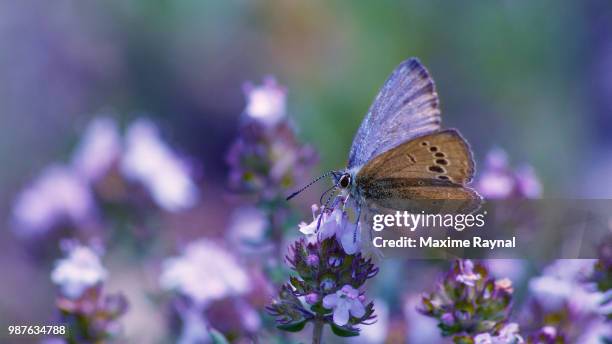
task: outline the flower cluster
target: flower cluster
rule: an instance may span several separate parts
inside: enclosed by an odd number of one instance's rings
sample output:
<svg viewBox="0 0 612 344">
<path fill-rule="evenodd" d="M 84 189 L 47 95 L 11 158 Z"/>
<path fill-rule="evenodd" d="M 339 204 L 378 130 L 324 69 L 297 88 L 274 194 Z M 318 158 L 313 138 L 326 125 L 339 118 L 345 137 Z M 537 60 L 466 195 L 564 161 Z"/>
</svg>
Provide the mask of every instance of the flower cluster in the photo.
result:
<svg viewBox="0 0 612 344">
<path fill-rule="evenodd" d="M 537 326 L 548 329 L 545 334 L 555 333 L 554 338 L 563 338 L 571 342 L 587 342 L 585 336 L 596 338 L 612 338 L 612 330 L 605 320 L 610 314 L 609 291 L 598 291 L 596 285 L 588 280 L 592 278 L 596 261 L 587 259 L 563 259 L 556 261 L 544 269 L 542 275 L 532 278 L 529 282 L 530 299 L 523 322 L 526 326 Z M 536 328 L 537 335 L 542 329 Z"/>
<path fill-rule="evenodd" d="M 457 260 L 439 284 L 434 292 L 423 295 L 419 311 L 438 320 L 438 324 L 443 336 L 454 336 L 454 341 L 460 343 L 500 343 L 502 338 L 509 338 L 502 343 L 518 343 L 522 341 L 515 324 L 507 324 L 513 292 L 511 281 L 507 279 L 496 280 L 489 276 L 488 270 L 482 264 L 475 264 L 469 260 Z"/>
<path fill-rule="evenodd" d="M 481 173 L 475 184 L 476 190 L 486 199 L 530 198 L 536 198 L 540 196 L 541 192 L 541 185 L 531 166 L 525 165 L 515 170 L 512 169 L 509 165 L 507 154 L 501 149 L 497 148 L 490 151 L 486 157 L 484 170 Z"/>
<path fill-rule="evenodd" d="M 266 198 L 274 197 L 294 184 L 316 161 L 316 155 L 312 147 L 300 144 L 296 138 L 295 131 L 290 124 L 285 113 L 286 92 L 284 88 L 278 85 L 273 78 L 267 78 L 263 85 L 257 86 L 249 84 L 245 86 L 245 92 L 247 103 L 239 135 L 231 147 L 227 157 L 227 161 L 230 167 L 229 184 L 232 189 L 239 192 L 256 193 Z"/>
<path fill-rule="evenodd" d="M 160 285 L 166 290 L 175 291 L 187 297 L 195 304 L 205 306 L 211 302 L 230 296 L 246 294 L 250 287 L 247 274 L 240 266 L 233 256 L 214 242 L 204 239 L 189 243 L 181 256 L 168 258 L 164 261 L 163 268 L 160 278 Z"/>
<path fill-rule="evenodd" d="M 184 249 L 182 255 L 168 258 L 164 261 L 160 281 L 161 287 L 165 290 L 175 292 L 178 297 L 174 299 L 173 308 L 181 323 L 181 330 L 178 342 L 183 343 L 206 342 L 216 330 L 239 333 L 252 333 L 258 330 L 260 326 L 259 315 L 245 299 L 250 291 L 256 287 L 253 280 L 241 266 L 236 258 L 219 244 L 207 239 L 201 239 L 190 243 Z"/>
<path fill-rule="evenodd" d="M 311 321 L 320 326 L 328 323 L 336 335 L 343 336 L 355 336 L 359 334 L 359 329 L 357 325 L 370 323 L 375 318 L 374 314 L 373 303 L 366 303 L 363 287 L 366 281 L 376 275 L 378 271 L 370 259 L 366 259 L 359 253 L 348 255 L 334 237 L 310 242 L 302 237 L 292 245 L 287 260 L 290 266 L 298 275 L 290 278 L 290 282 L 282 287 L 277 300 L 267 307 L 269 313 L 277 318 L 278 328 L 288 331 L 301 331 L 307 323 Z"/>
<path fill-rule="evenodd" d="M 44 234 L 59 227 L 67 227 L 81 229 L 91 227 L 91 222 L 97 217 L 100 204 L 96 204 L 96 200 L 111 202 L 128 199 L 135 189 L 143 188 L 149 198 L 162 209 L 173 212 L 186 209 L 194 205 L 198 197 L 198 190 L 191 176 L 191 171 L 184 161 L 162 141 L 157 128 L 153 123 L 145 119 L 138 119 L 129 125 L 126 131 L 125 140 L 121 140 L 117 123 L 109 117 L 99 117 L 92 120 L 68 164 L 55 164 L 45 169 L 41 175 L 18 196 L 13 208 L 13 222 L 16 233 L 24 238 Z M 139 187 L 132 188 L 132 184 Z"/>
<path fill-rule="evenodd" d="M 107 276 L 107 272 L 100 262 L 99 253 L 87 246 L 82 245 L 74 241 L 64 241 L 63 248 L 67 254 L 66 258 L 59 259 L 51 275 L 51 280 L 60 287 L 61 292 L 56 301 L 56 305 L 60 313 L 61 322 L 68 326 L 68 342 L 88 343 L 106 341 L 118 337 L 121 332 L 121 328 L 118 319 L 127 312 L 127 301 L 123 295 L 119 294 L 105 295 L 103 283 Z"/>
<path fill-rule="evenodd" d="M 45 234 L 49 229 L 77 223 L 82 224 L 89 222 L 93 217 L 94 197 L 87 184 L 71 169 L 65 166 L 53 165 L 46 168 L 32 184 L 22 191 L 13 207 L 14 228 L 17 235 L 26 238 Z"/>
<path fill-rule="evenodd" d="M 59 297 L 56 303 L 61 315 L 61 321 L 68 325 L 68 338 L 69 342 L 80 343 L 90 343 L 107 341 L 118 337 L 121 333 L 121 327 L 118 320 L 127 312 L 127 299 L 121 294 L 104 295 L 101 288 L 90 288 L 80 298 L 74 299 Z"/>
</svg>

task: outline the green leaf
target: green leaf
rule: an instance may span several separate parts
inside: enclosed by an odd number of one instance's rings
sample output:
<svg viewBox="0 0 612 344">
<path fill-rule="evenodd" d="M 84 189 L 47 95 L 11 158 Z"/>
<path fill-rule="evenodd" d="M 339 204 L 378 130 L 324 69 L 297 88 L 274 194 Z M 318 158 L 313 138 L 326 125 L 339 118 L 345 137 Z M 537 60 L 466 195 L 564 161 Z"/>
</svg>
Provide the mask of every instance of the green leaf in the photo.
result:
<svg viewBox="0 0 612 344">
<path fill-rule="evenodd" d="M 345 327 L 341 327 L 333 323 L 331 323 L 331 328 L 333 333 L 338 336 L 343 337 L 351 337 L 358 336 L 360 332 L 356 329 L 352 329 Z"/>
<path fill-rule="evenodd" d="M 311 306 L 311 310 L 316 313 L 320 315 L 323 315 L 328 314 L 332 311 L 330 309 L 326 309 L 322 304 L 322 302 L 317 302 L 317 303 Z"/>
<path fill-rule="evenodd" d="M 225 336 L 218 331 L 214 329 L 211 329 L 210 331 L 210 335 L 213 344 L 229 344 L 229 342 L 225 337 Z"/>
<path fill-rule="evenodd" d="M 308 319 L 305 319 L 300 321 L 292 323 L 286 324 L 277 325 L 278 329 L 290 332 L 298 332 L 302 330 L 305 326 L 305 325 L 308 321 Z"/>
<path fill-rule="evenodd" d="M 453 342 L 456 344 L 473 344 L 474 342 L 474 340 L 469 336 L 456 336 L 453 338 Z"/>
</svg>

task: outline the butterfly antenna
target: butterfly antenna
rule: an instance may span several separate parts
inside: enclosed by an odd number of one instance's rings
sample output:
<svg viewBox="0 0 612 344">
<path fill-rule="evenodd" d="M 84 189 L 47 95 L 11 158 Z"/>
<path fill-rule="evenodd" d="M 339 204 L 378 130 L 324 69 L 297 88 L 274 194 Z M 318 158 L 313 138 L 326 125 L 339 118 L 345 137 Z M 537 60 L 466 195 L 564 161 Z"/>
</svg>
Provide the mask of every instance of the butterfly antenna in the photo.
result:
<svg viewBox="0 0 612 344">
<path fill-rule="evenodd" d="M 330 171 L 325 173 L 308 184 L 297 191 L 294 192 L 285 199 L 288 201 L 306 189 L 323 178 L 328 176 L 331 174 L 335 173 L 337 171 Z"/>
</svg>

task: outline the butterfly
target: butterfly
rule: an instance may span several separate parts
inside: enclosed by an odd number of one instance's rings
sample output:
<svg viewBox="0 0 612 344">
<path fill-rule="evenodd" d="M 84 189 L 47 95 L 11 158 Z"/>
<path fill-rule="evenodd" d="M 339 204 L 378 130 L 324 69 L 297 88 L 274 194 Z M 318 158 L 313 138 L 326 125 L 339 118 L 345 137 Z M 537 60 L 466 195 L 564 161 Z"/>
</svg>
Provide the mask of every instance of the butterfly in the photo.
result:
<svg viewBox="0 0 612 344">
<path fill-rule="evenodd" d="M 424 66 L 414 57 L 399 64 L 383 85 L 355 135 L 349 154 L 347 167 L 339 171 L 330 171 L 287 198 L 292 198 L 304 189 L 325 176 L 332 175 L 334 184 L 331 190 L 341 189 L 355 204 L 358 222 L 364 207 L 371 212 L 383 212 L 408 211 L 413 213 L 424 211 L 428 213 L 439 211 L 445 206 L 453 212 L 470 213 L 479 208 L 482 199 L 477 192 L 468 186 L 474 174 L 474 163 L 471 150 L 466 140 L 454 129 L 442 129 L 438 95 L 432 78 Z"/>
</svg>

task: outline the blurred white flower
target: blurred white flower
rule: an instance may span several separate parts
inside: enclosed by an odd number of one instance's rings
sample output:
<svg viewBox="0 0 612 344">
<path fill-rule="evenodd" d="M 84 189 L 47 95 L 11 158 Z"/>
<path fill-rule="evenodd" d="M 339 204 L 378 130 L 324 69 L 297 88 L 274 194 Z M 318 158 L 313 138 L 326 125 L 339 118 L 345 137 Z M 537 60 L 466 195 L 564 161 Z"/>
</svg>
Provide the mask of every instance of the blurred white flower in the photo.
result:
<svg viewBox="0 0 612 344">
<path fill-rule="evenodd" d="M 514 186 L 514 182 L 510 176 L 501 173 L 493 172 L 486 172 L 488 173 L 483 173 L 481 177 L 478 182 L 477 187 L 480 193 L 486 198 L 497 199 L 501 199 L 506 198 L 510 196 L 513 190 Z"/>
<path fill-rule="evenodd" d="M 323 306 L 328 309 L 333 309 L 333 322 L 339 326 L 343 326 L 347 324 L 349 320 L 349 315 L 358 318 L 365 316 L 365 308 L 363 304 L 358 290 L 347 284 L 335 293 L 327 295 L 323 298 Z"/>
<path fill-rule="evenodd" d="M 179 292 L 188 297 L 198 305 L 206 306 L 209 302 L 232 296 L 244 294 L 250 290 L 250 283 L 247 274 L 240 266 L 234 256 L 214 243 L 205 239 L 201 239 L 187 245 L 181 256 L 169 258 L 164 261 L 160 281 L 162 288 Z"/>
<path fill-rule="evenodd" d="M 178 211 L 193 206 L 198 198 L 196 186 L 190 177 L 186 164 L 176 156 L 174 152 L 161 140 L 156 126 L 150 121 L 140 118 L 129 126 L 126 136 L 126 150 L 121 163 L 121 169 L 128 178 L 138 181 L 146 187 L 158 205 L 168 211 Z"/>
<path fill-rule="evenodd" d="M 245 114 L 251 118 L 263 124 L 268 127 L 272 127 L 281 121 L 285 117 L 286 107 L 286 89 L 278 84 L 273 77 L 267 77 L 262 85 L 256 86 L 250 83 L 245 84 L 244 91 L 246 97 L 247 103 L 245 110 Z"/>
<path fill-rule="evenodd" d="M 500 330 L 498 335 L 492 338 L 492 344 L 514 344 L 525 343 L 519 331 L 519 325 L 516 323 L 508 323 Z"/>
<path fill-rule="evenodd" d="M 528 198 L 537 198 L 541 196 L 542 190 L 542 186 L 532 166 L 527 165 L 523 165 L 516 170 L 515 175 L 517 182 L 518 189 L 519 189 L 521 194 Z"/>
<path fill-rule="evenodd" d="M 121 153 L 121 140 L 118 128 L 116 123 L 111 117 L 99 117 L 92 120 L 89 124 L 82 139 L 73 155 L 72 165 L 77 172 L 84 178 L 89 181 L 94 181 L 104 175 L 119 157 Z"/>
<path fill-rule="evenodd" d="M 236 245 L 243 246 L 256 245 L 261 243 L 264 239 L 269 224 L 265 213 L 261 210 L 252 206 L 242 206 L 233 211 L 228 228 L 228 236 L 230 241 Z"/>
<path fill-rule="evenodd" d="M 58 260 L 51 274 L 51 279 L 56 285 L 60 286 L 63 295 L 69 298 L 77 298 L 81 296 L 84 291 L 104 281 L 107 276 L 107 272 L 101 263 L 100 258 L 96 252 L 87 246 L 79 245 L 75 245 L 68 250 L 67 257 Z"/>
<path fill-rule="evenodd" d="M 475 184 L 475 188 L 484 198 L 491 199 L 503 199 L 516 197 L 523 198 L 536 198 L 541 195 L 542 189 L 540 182 L 531 166 L 525 165 L 515 170 L 510 167 L 507 155 L 505 151 L 499 148 L 494 148 L 486 155 L 485 166 Z"/>
<path fill-rule="evenodd" d="M 591 259 L 560 259 L 545 268 L 542 275 L 537 277 L 532 278 L 529 282 L 529 290 L 540 305 L 547 311 L 551 312 L 556 311 L 565 305 L 579 314 L 598 313 L 600 309 L 600 304 L 604 297 L 603 293 L 593 291 L 585 281 L 590 274 L 596 261 Z"/>
<path fill-rule="evenodd" d="M 562 280 L 574 282 L 582 282 L 589 278 L 592 275 L 597 259 L 557 259 L 543 270 L 543 274 L 555 277 Z"/>
<path fill-rule="evenodd" d="M 76 223 L 88 220 L 93 212 L 94 201 L 89 188 L 84 181 L 66 166 L 54 165 L 45 169 L 37 179 L 19 195 L 13 208 L 13 216 L 16 224 L 15 229 L 18 235 L 26 236 L 43 233 L 51 228 L 59 222 L 67 220 Z"/>
</svg>

